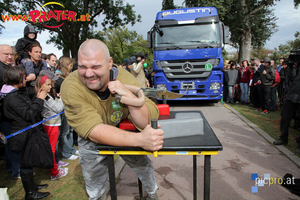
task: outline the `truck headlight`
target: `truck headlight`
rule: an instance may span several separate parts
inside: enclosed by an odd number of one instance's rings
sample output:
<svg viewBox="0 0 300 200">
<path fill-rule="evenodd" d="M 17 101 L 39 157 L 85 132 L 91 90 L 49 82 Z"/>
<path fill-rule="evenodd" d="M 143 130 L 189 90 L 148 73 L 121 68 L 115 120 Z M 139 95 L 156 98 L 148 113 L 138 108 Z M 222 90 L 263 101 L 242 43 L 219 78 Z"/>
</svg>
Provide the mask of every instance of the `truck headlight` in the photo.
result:
<svg viewBox="0 0 300 200">
<path fill-rule="evenodd" d="M 156 85 L 157 89 L 165 90 L 166 92 L 167 88 L 165 84 L 158 84 Z"/>
<path fill-rule="evenodd" d="M 221 88 L 221 87 L 220 83 L 216 82 L 215 83 L 211 83 L 209 89 L 210 90 L 217 90 Z"/>
</svg>

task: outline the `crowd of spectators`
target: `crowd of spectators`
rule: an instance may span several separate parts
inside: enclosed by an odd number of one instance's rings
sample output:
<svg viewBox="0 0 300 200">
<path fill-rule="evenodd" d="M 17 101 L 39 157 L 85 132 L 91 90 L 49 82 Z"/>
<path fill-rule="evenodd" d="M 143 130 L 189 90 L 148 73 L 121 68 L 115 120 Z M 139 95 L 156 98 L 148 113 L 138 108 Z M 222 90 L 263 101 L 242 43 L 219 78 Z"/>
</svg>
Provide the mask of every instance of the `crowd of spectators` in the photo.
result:
<svg viewBox="0 0 300 200">
<path fill-rule="evenodd" d="M 268 113 L 271 111 L 275 111 L 278 107 L 278 102 L 280 107 L 282 106 L 284 99 L 286 93 L 290 84 L 287 77 L 287 64 L 289 63 L 282 58 L 280 60 L 280 65 L 276 66 L 275 61 L 267 57 L 262 60 L 255 57 L 251 60 L 251 65 L 249 61 L 245 60 L 238 64 L 234 61 L 225 62 L 223 71 L 224 75 L 223 100 L 228 103 L 234 103 L 249 104 L 254 107 L 258 110 L 264 113 Z"/>
<path fill-rule="evenodd" d="M 68 175 L 68 168 L 63 168 L 70 164 L 66 161 L 77 159 L 79 154 L 75 146 L 78 142 L 73 140 L 73 135 L 77 135 L 69 125 L 64 114 L 59 114 L 64 110 L 64 106 L 60 96 L 60 87 L 63 81 L 72 72 L 75 63 L 74 60 L 63 56 L 57 61 L 57 57 L 54 53 L 42 54 L 42 48 L 37 39 L 37 32 L 33 25 L 27 25 L 24 29 L 24 36 L 18 40 L 15 46 L 16 50 L 15 54 L 11 46 L 4 44 L 0 45 L 0 72 L 1 106 L 1 132 L 6 136 L 23 129 L 33 124 L 32 118 L 29 117 L 33 114 L 33 119 L 37 122 L 47 119 L 54 115 L 58 115 L 50 120 L 45 121 L 41 127 L 44 133 L 48 135 L 53 155 L 54 164 L 50 172 L 49 179 L 54 180 Z M 13 179 L 17 180 L 21 179 L 26 194 L 24 199 L 39 199 L 47 196 L 51 193 L 45 192 L 38 192 L 39 189 L 47 187 L 49 185 L 35 185 L 33 167 L 23 167 L 22 158 L 27 157 L 23 153 L 26 147 L 28 139 L 32 134 L 33 129 L 29 129 L 7 140 L 9 142 L 0 150 L 5 152 L 6 172 L 10 174 Z"/>
</svg>

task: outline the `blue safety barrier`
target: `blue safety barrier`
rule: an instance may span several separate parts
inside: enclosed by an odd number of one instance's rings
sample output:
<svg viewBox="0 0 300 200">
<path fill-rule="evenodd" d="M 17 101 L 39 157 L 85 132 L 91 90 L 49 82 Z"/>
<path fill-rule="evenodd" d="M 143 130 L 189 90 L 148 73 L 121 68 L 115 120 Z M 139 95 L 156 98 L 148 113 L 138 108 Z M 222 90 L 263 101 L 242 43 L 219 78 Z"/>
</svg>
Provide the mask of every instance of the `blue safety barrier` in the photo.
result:
<svg viewBox="0 0 300 200">
<path fill-rule="evenodd" d="M 21 130 L 11 134 L 7 136 L 6 135 L 6 139 L 8 139 L 25 131 L 35 127 L 41 124 L 46 121 L 50 120 L 50 119 L 55 117 L 64 113 L 64 111 L 61 112 L 46 119 L 36 123 L 32 125 Z"/>
</svg>

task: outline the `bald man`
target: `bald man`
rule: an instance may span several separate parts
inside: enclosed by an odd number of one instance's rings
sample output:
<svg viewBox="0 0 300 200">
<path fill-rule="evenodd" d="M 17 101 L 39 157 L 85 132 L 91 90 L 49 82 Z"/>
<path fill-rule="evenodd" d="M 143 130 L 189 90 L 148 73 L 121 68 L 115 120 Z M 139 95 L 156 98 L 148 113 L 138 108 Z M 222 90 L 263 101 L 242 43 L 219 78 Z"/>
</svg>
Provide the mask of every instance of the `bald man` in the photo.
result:
<svg viewBox="0 0 300 200">
<path fill-rule="evenodd" d="M 149 151 L 155 151 L 161 149 L 163 144 L 163 131 L 160 129 L 152 129 L 150 125 L 150 120 L 158 117 L 158 110 L 155 104 L 149 99 L 144 97 L 142 91 L 137 89 L 142 86 L 137 81 L 130 73 L 122 68 L 113 65 L 113 60 L 110 56 L 107 46 L 99 40 L 91 39 L 83 43 L 80 47 L 78 53 L 78 70 L 70 74 L 64 81 L 61 88 L 61 94 L 65 107 L 65 114 L 69 123 L 79 135 L 78 141 L 79 155 L 79 160 L 81 164 L 87 192 L 91 200 L 104 198 L 105 187 L 108 179 L 106 156 L 99 155 L 98 151 L 94 147 L 98 144 L 139 147 Z M 147 156 L 122 156 L 123 160 L 128 164 L 137 175 L 142 182 L 148 195 L 146 199 L 158 199 L 156 192 L 158 188 L 154 175 L 152 164 L 150 160 Z M 122 120 L 127 118 L 130 119 L 133 123 L 141 132 L 135 133 L 122 130 L 116 127 Z M 121 96 L 120 104 L 116 103 L 116 94 Z"/>
<path fill-rule="evenodd" d="M 13 50 L 9 45 L 3 44 L 5 45 L 0 45 L 0 89 L 2 88 L 3 84 L 3 73 L 6 68 L 11 65 L 12 65 L 14 56 L 13 55 Z"/>
</svg>

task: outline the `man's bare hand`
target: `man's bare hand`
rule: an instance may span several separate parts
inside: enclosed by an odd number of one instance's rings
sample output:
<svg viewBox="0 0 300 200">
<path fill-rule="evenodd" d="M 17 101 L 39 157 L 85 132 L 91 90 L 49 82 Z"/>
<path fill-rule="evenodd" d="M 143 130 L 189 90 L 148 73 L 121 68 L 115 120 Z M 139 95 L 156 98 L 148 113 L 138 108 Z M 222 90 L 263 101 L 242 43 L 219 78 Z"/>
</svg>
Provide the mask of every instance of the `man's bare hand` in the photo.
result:
<svg viewBox="0 0 300 200">
<path fill-rule="evenodd" d="M 155 151 L 159 150 L 163 147 L 163 143 L 164 135 L 163 137 L 164 131 L 161 129 L 154 129 L 149 125 L 147 125 L 143 131 L 141 133 L 141 137 L 139 143 L 140 144 L 139 146 L 144 149 L 148 151 Z M 157 127 L 160 128 L 160 126 Z"/>
<path fill-rule="evenodd" d="M 32 81 L 36 79 L 36 77 L 34 73 L 29 74 L 26 78 L 26 81 Z"/>
<path fill-rule="evenodd" d="M 122 96 L 121 100 L 120 102 L 129 106 L 139 107 L 143 106 L 145 102 L 145 97 L 141 90 L 140 93 L 139 98 L 135 96 L 135 92 L 137 91 L 138 87 L 136 86 L 127 85 L 123 85 L 120 81 L 116 80 L 118 81 L 112 81 L 108 83 L 108 87 L 111 93 L 114 94 L 118 94 Z"/>
</svg>

